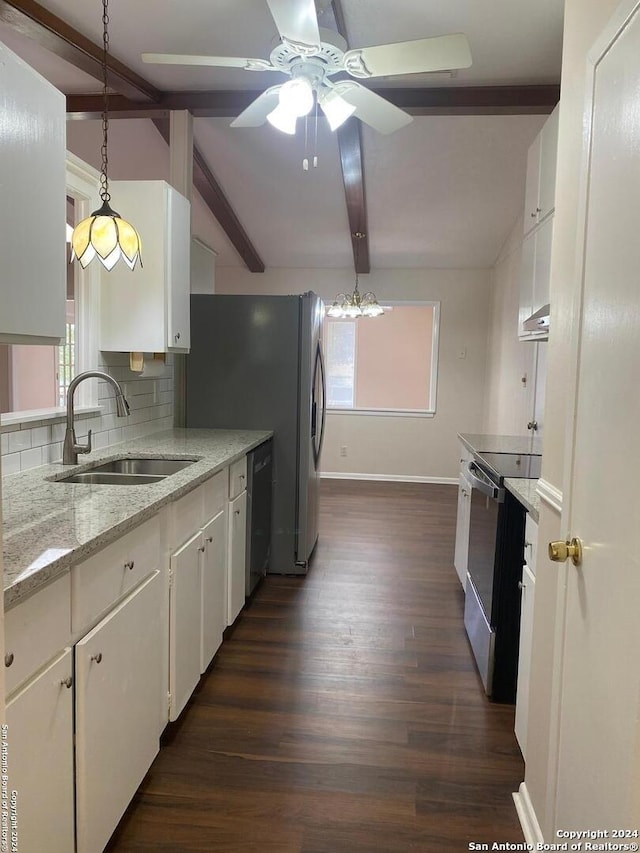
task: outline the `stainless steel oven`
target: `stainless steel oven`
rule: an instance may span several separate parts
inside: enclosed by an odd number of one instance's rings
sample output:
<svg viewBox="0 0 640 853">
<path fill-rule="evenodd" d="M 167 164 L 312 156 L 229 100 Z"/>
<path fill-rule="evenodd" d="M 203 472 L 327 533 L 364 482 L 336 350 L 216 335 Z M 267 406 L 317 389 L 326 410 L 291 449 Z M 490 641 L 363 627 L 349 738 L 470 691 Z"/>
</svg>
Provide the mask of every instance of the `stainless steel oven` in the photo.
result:
<svg viewBox="0 0 640 853">
<path fill-rule="evenodd" d="M 468 466 L 467 477 L 472 487 L 471 497 L 468 572 L 466 585 L 464 623 L 486 693 L 497 701 L 513 702 L 515 697 L 520 610 L 520 593 L 518 582 L 521 578 L 524 538 L 525 509 L 504 486 L 504 477 L 537 478 L 540 474 L 540 456 L 515 454 L 477 454 Z"/>
</svg>

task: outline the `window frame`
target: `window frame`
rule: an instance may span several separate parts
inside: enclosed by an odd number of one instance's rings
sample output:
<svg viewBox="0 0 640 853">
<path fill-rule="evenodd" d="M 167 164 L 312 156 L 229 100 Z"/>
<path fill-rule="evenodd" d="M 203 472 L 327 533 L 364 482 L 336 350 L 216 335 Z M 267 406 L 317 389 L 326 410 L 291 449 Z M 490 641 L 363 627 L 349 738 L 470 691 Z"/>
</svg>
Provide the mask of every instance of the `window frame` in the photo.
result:
<svg viewBox="0 0 640 853">
<path fill-rule="evenodd" d="M 429 407 L 425 409 L 358 408 L 326 407 L 327 415 L 373 416 L 396 417 L 433 418 L 437 411 L 437 390 L 439 355 L 440 317 L 441 302 L 437 300 L 384 300 L 383 307 L 432 307 L 434 311 L 430 381 L 430 392 Z M 357 373 L 358 336 L 356 331 L 354 351 L 354 359 Z M 358 318 L 353 322 L 376 322 L 377 318 Z"/>
<path fill-rule="evenodd" d="M 77 372 L 92 368 L 98 363 L 99 349 L 99 320 L 100 264 L 94 263 L 83 270 L 78 263 L 74 263 L 76 311 L 76 351 Z M 100 206 L 99 190 L 100 186 L 99 173 L 68 150 L 66 160 L 66 194 L 74 200 L 76 221 L 80 221 Z M 0 427 L 17 426 L 30 423 L 63 420 L 66 415 L 66 407 L 57 406 L 39 409 L 0 413 Z M 96 383 L 82 383 L 78 389 L 76 400 L 76 412 L 81 418 L 99 414 L 101 410 L 98 403 L 98 389 Z"/>
</svg>

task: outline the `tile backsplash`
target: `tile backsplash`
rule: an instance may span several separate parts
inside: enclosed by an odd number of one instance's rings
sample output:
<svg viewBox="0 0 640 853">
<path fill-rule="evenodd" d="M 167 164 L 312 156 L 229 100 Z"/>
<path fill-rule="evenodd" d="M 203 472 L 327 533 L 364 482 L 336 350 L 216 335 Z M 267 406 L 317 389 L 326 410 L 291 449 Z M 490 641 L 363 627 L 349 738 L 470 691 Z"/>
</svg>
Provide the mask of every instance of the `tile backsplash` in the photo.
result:
<svg viewBox="0 0 640 853">
<path fill-rule="evenodd" d="M 174 368 L 172 355 L 167 356 L 167 362 L 161 374 L 150 378 L 132 372 L 129 368 L 129 353 L 102 352 L 96 369 L 107 372 L 121 384 L 131 410 L 129 417 L 119 419 L 116 414 L 113 388 L 102 380 L 89 379 L 88 382 L 98 382 L 98 404 L 102 414 L 77 415 L 75 424 L 77 440 L 85 444 L 88 430 L 92 429 L 92 445 L 96 449 L 173 427 Z M 61 460 L 66 418 L 61 414 L 59 418 L 0 426 L 1 471 L 3 476 Z"/>
</svg>

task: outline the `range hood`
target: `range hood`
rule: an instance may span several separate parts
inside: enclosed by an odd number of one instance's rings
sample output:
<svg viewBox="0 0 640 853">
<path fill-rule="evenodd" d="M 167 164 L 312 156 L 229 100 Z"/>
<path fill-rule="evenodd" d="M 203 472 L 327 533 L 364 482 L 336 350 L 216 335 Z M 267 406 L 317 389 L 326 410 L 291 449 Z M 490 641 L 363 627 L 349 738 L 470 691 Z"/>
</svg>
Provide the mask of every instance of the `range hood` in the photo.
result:
<svg viewBox="0 0 640 853">
<path fill-rule="evenodd" d="M 548 337 L 550 318 L 550 304 L 546 304 L 539 309 L 523 322 L 522 327 L 524 331 L 539 333 L 537 338 Z"/>
</svg>

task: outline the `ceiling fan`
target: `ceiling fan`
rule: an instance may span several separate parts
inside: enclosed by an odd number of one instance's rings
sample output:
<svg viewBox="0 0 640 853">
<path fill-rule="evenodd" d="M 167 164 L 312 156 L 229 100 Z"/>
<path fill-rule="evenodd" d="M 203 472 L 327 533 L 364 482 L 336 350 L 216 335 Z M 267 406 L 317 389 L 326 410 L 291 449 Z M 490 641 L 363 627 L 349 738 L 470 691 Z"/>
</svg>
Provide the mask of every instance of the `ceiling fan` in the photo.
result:
<svg viewBox="0 0 640 853">
<path fill-rule="evenodd" d="M 342 37 L 337 33 L 319 28 L 314 0 L 266 0 L 282 41 L 271 52 L 269 60 L 238 57 L 143 53 L 142 60 L 148 63 L 213 66 L 239 68 L 249 71 L 277 71 L 291 78 L 284 83 L 270 87 L 255 100 L 230 124 L 234 127 L 257 127 L 268 121 L 284 133 L 295 134 L 297 118 L 308 114 L 317 100 L 333 131 L 352 115 L 384 134 L 394 132 L 412 121 L 412 116 L 355 80 L 331 78 L 342 72 L 359 79 L 459 69 L 471 66 L 471 55 L 467 39 L 462 33 L 350 50 Z"/>
</svg>

